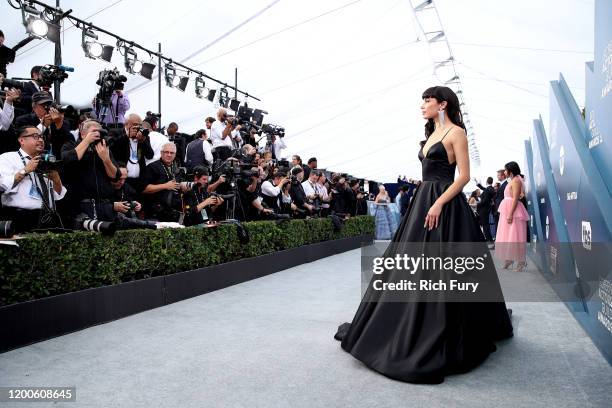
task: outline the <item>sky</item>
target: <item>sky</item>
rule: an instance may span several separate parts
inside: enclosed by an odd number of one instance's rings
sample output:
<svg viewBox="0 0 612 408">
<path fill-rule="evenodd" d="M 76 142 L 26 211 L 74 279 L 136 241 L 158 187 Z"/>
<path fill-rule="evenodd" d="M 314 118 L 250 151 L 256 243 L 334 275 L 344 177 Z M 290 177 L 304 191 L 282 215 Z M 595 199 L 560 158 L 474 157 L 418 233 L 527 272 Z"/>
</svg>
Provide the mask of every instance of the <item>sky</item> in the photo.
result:
<svg viewBox="0 0 612 408">
<path fill-rule="evenodd" d="M 376 181 L 393 183 L 399 174 L 419 180 L 422 169 L 417 157 L 425 123 L 420 113 L 421 93 L 428 87 L 442 84 L 434 74 L 432 57 L 428 44 L 420 40 L 410 0 L 252 0 L 200 1 L 152 2 L 146 4 L 133 0 L 83 2 L 61 0 L 63 10 L 72 8 L 74 15 L 154 51 L 161 42 L 163 55 L 182 62 L 189 66 L 231 85 L 234 80 L 234 69 L 238 67 L 238 87 L 262 100 L 247 99 L 249 106 L 269 111 L 264 121 L 286 127 L 286 155 L 299 154 L 305 160 L 315 155 L 320 167 Z M 472 165 L 471 176 L 483 181 L 512 159 L 524 167 L 523 141 L 532 135 L 532 120 L 541 115 L 548 128 L 549 83 L 563 73 L 580 108 L 584 105 L 584 63 L 593 59 L 593 31 L 594 5 L 592 0 L 517 0 L 510 2 L 475 0 L 439 0 L 435 3 L 461 79 L 465 106 L 472 124 L 481 160 L 480 166 Z M 95 84 L 99 71 L 116 67 L 124 73 L 123 57 L 115 50 L 111 63 L 86 58 L 81 47 L 81 31 L 65 21 L 62 42 L 64 64 L 76 68 L 62 86 L 62 103 L 86 106 L 99 90 Z M 181 132 L 192 133 L 203 127 L 205 117 L 215 115 L 215 104 L 195 98 L 193 76 L 185 92 L 162 86 L 162 123 L 177 122 Z M 53 62 L 53 43 L 37 40 L 19 51 L 15 63 L 8 66 L 9 77 L 29 76 L 31 66 Z M 127 89 L 133 112 L 157 111 L 157 82 L 128 74 Z M 20 13 L 3 0 L 0 4 L 0 28 L 5 32 L 5 44 L 11 46 L 26 36 Z M 116 40 L 99 33 L 99 41 L 114 45 Z M 139 58 L 148 63 L 149 57 L 140 51 Z M 207 87 L 219 88 L 208 80 Z"/>
</svg>

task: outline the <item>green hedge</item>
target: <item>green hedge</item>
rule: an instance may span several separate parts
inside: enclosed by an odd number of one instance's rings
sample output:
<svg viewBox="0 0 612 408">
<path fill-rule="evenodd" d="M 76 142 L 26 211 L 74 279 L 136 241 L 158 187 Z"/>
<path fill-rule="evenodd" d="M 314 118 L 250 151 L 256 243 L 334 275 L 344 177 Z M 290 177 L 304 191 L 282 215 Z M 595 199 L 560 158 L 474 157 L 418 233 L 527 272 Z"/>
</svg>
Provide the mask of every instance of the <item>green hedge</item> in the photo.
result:
<svg viewBox="0 0 612 408">
<path fill-rule="evenodd" d="M 244 223 L 250 235 L 250 244 L 242 245 L 238 242 L 235 225 L 223 225 L 216 228 L 200 228 L 194 227 L 179 229 L 118 231 L 113 237 L 106 237 L 96 233 L 80 232 L 65 234 L 31 234 L 18 241 L 19 247 L 0 245 L 0 306 L 79 290 L 175 273 L 260 255 L 322 241 L 374 233 L 374 219 L 368 215 L 348 219 L 340 232 L 334 232 L 330 219 L 290 220 L 279 224 L 269 221 Z"/>
</svg>

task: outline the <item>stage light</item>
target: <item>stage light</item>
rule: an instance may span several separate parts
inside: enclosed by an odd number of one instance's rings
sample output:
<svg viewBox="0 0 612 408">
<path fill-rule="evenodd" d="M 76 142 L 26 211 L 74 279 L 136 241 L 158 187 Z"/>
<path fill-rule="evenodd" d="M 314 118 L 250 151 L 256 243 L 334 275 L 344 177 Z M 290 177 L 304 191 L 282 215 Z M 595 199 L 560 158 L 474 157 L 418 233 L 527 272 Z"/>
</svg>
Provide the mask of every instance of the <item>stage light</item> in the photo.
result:
<svg viewBox="0 0 612 408">
<path fill-rule="evenodd" d="M 39 18 L 36 18 L 32 19 L 29 25 L 31 30 L 31 33 L 38 37 L 44 37 L 48 34 L 49 28 L 47 23 L 43 20 Z"/>
<path fill-rule="evenodd" d="M 59 33 L 59 25 L 53 23 L 43 18 L 44 14 L 31 5 L 24 4 L 21 8 L 22 14 L 22 22 L 25 27 L 28 34 L 32 37 L 42 39 L 47 39 L 53 42 L 59 42 L 60 38 Z M 49 20 L 53 17 L 52 15 Z"/>
<path fill-rule="evenodd" d="M 227 108 L 229 103 L 229 98 L 227 89 L 225 87 L 219 90 L 219 104 L 224 107 Z"/>
<path fill-rule="evenodd" d="M 114 48 L 113 46 L 107 45 L 97 42 L 98 37 L 92 30 L 86 29 L 82 29 L 82 47 L 85 53 L 86 57 L 93 59 L 101 59 L 110 62 L 112 58 L 112 55 Z"/>
<path fill-rule="evenodd" d="M 132 74 L 139 74 L 141 71 L 143 66 L 142 62 L 138 60 L 136 52 L 132 48 L 124 47 L 124 61 L 125 67 L 128 72 Z"/>
<path fill-rule="evenodd" d="M 189 78 L 188 75 L 184 76 L 180 76 L 176 74 L 176 69 L 172 66 L 168 64 L 165 68 L 165 78 L 167 86 L 172 87 L 184 92 L 187 86 Z"/>
<path fill-rule="evenodd" d="M 205 84 L 203 77 L 199 76 L 195 78 L 195 89 L 196 97 L 202 99 L 206 97 L 206 93 Z"/>
<path fill-rule="evenodd" d="M 207 98 L 210 102 L 214 102 L 214 101 L 216 94 L 217 90 L 215 89 L 209 89 L 209 90 Z"/>
</svg>

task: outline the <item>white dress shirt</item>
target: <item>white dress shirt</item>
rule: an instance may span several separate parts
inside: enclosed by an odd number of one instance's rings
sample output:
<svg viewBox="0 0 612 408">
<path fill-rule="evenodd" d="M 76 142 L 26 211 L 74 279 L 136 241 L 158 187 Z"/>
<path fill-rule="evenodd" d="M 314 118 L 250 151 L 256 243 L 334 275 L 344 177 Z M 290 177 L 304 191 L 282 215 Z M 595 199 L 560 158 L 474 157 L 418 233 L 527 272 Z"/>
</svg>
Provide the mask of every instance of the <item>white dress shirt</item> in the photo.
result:
<svg viewBox="0 0 612 408">
<path fill-rule="evenodd" d="M 126 165 L 128 176 L 128 178 L 138 178 L 140 175 L 140 166 L 138 162 L 138 140 L 129 138 L 130 152 L 130 156 Z"/>
<path fill-rule="evenodd" d="M 14 117 L 14 108 L 12 103 L 6 102 L 3 108 L 0 108 L 0 130 L 7 130 L 10 126 L 13 121 Z"/>
<path fill-rule="evenodd" d="M 305 194 L 307 197 L 310 196 L 317 194 L 316 187 L 316 183 L 313 183 L 309 180 L 307 180 L 301 183 Z"/>
<path fill-rule="evenodd" d="M 267 180 L 261 184 L 261 192 L 262 194 L 267 196 L 274 197 L 278 196 L 280 194 L 281 190 L 280 186 L 276 186 L 269 180 Z"/>
<path fill-rule="evenodd" d="M 232 139 L 232 134 L 223 139 L 223 132 L 226 127 L 226 123 L 216 120 L 212 125 L 210 131 L 210 137 L 212 144 L 212 150 L 216 149 L 217 147 L 226 146 L 233 148 Z"/>
<path fill-rule="evenodd" d="M 282 157 L 282 150 L 287 148 L 287 147 L 282 138 L 278 137 L 277 137 L 275 141 L 273 146 L 275 158 L 280 161 Z"/>
<path fill-rule="evenodd" d="M 3 153 L 0 157 L 0 189 L 3 193 L 1 197 L 2 205 L 6 207 L 13 207 L 23 209 L 41 209 L 43 202 L 36 186 L 40 187 L 38 177 L 32 173 L 27 174 L 18 184 L 14 185 L 15 174 L 25 167 L 18 151 Z M 59 195 L 53 188 L 53 182 L 45 177 L 48 187 L 49 192 L 53 192 L 54 200 L 59 200 L 63 198 L 67 191 L 63 185 Z M 26 164 L 29 163 L 28 154 L 20 149 Z"/>
<path fill-rule="evenodd" d="M 150 131 L 149 135 L 150 141 L 151 146 L 154 153 L 153 159 L 145 159 L 146 166 L 147 165 L 155 161 L 160 159 L 162 146 L 167 143 L 169 143 L 169 139 L 161 133 L 153 131 Z"/>
<path fill-rule="evenodd" d="M 212 147 L 208 140 L 204 140 L 202 144 L 203 149 L 205 157 L 205 158 L 209 164 L 212 164 L 214 160 L 213 158 L 212 151 Z"/>
</svg>

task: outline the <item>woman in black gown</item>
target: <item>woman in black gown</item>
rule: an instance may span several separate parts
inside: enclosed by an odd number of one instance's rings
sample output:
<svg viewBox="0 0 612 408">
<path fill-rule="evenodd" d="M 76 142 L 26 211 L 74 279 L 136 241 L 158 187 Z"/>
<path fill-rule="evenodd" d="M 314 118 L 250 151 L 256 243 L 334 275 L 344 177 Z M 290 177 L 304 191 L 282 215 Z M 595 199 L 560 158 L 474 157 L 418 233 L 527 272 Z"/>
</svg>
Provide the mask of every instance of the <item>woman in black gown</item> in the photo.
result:
<svg viewBox="0 0 612 408">
<path fill-rule="evenodd" d="M 371 368 L 391 378 L 412 383 L 441 383 L 446 375 L 467 372 L 481 363 L 496 349 L 494 342 L 513 336 L 513 330 L 500 288 L 497 302 L 406 302 L 384 301 L 389 292 L 376 293 L 376 300 L 372 301 L 372 285 L 370 285 L 351 323 L 343 323 L 334 337 L 342 342 L 342 348 Z M 392 244 L 419 242 L 468 242 L 478 246 L 482 243 L 484 251 L 488 252 L 482 231 L 462 192 L 470 177 L 467 139 L 457 96 L 449 87 L 431 87 L 423 93 L 422 113 L 427 122 L 425 126 L 426 141 L 421 142 L 419 157 L 422 163 L 422 181 L 392 240 Z M 498 288 L 499 283 L 491 260 L 492 276 Z M 388 249 L 384 256 L 393 256 L 393 250 Z M 455 180 L 455 168 L 460 172 Z"/>
</svg>

